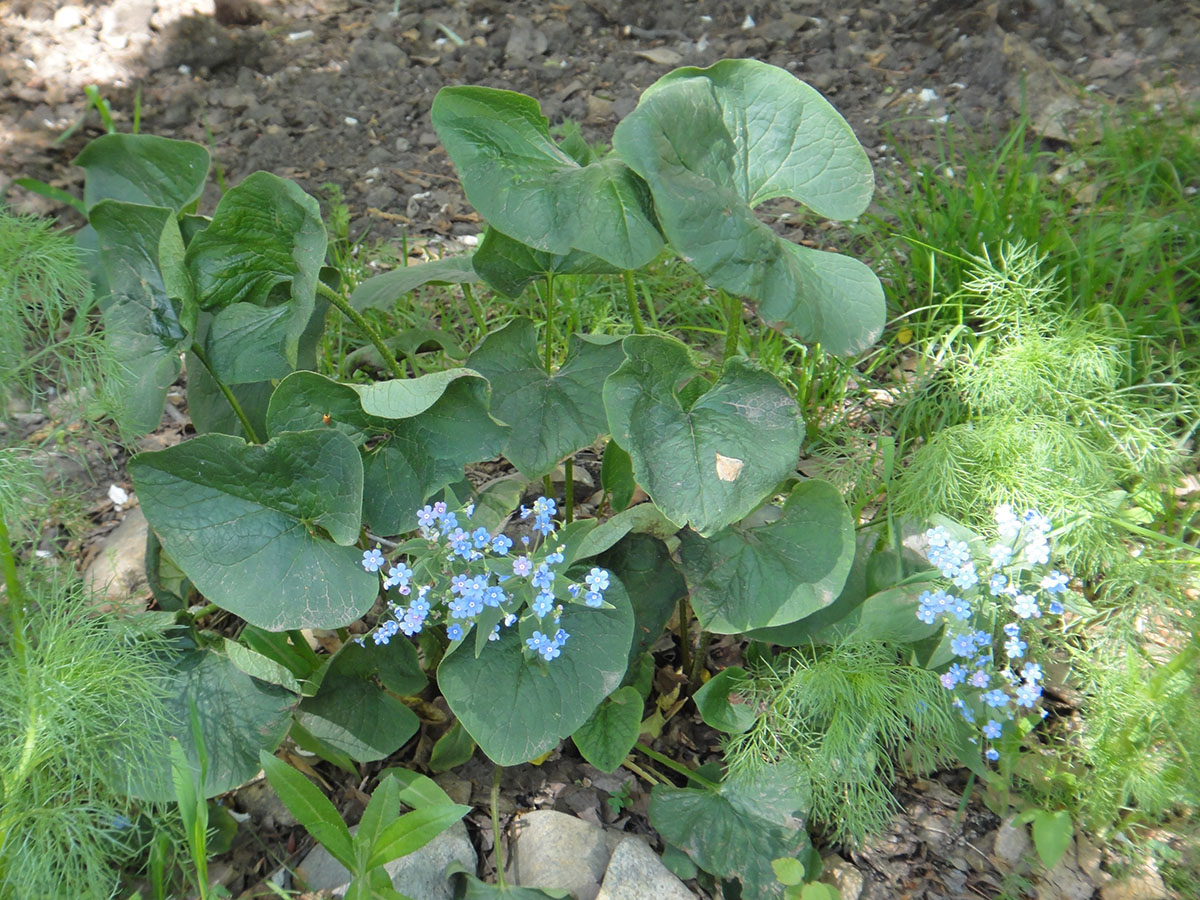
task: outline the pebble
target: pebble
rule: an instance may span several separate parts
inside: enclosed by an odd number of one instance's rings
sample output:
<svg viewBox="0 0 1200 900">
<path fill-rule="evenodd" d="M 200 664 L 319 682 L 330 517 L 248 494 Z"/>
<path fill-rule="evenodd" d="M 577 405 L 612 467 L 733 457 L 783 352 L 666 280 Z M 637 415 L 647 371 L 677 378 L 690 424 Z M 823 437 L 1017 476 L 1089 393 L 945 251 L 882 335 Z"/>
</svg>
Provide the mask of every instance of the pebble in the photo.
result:
<svg viewBox="0 0 1200 900">
<path fill-rule="evenodd" d="M 108 603 L 119 608 L 143 606 L 142 601 L 149 591 L 145 573 L 145 554 L 148 525 L 140 507 L 130 509 L 118 527 L 104 539 L 96 556 L 84 572 L 81 580 Z"/>
</svg>

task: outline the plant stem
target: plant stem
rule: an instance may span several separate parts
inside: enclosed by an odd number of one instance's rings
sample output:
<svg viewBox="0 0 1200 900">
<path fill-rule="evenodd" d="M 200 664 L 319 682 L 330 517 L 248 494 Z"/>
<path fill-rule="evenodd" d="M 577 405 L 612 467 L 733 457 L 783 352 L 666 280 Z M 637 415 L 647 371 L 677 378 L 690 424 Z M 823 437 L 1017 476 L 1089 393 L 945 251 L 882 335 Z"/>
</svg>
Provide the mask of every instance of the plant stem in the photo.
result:
<svg viewBox="0 0 1200 900">
<path fill-rule="evenodd" d="M 640 743 L 636 743 L 635 748 L 656 761 L 691 780 L 711 790 L 719 790 L 719 784 L 699 775 L 685 766 L 663 755 Z"/>
<path fill-rule="evenodd" d="M 628 269 L 623 272 L 623 276 L 627 306 L 630 314 L 635 334 L 642 335 L 646 333 L 644 322 L 642 318 L 636 292 L 633 270 Z"/>
<path fill-rule="evenodd" d="M 737 354 L 741 327 L 742 307 L 741 300 L 735 296 L 731 296 L 723 290 L 719 290 L 719 295 L 726 308 L 727 325 L 722 362 L 727 362 Z"/>
<path fill-rule="evenodd" d="M 239 402 L 230 389 L 216 374 L 206 356 L 198 343 L 193 343 L 191 350 L 193 354 L 205 367 L 233 410 L 251 443 L 257 444 L 262 443 L 255 430 L 249 421 Z"/>
<path fill-rule="evenodd" d="M 710 635 L 707 631 L 701 629 L 696 649 L 693 655 L 691 668 L 687 673 L 689 690 L 693 690 L 700 684 L 701 676 L 705 663 Z"/>
<path fill-rule="evenodd" d="M 569 457 L 564 462 L 564 488 L 565 524 L 570 524 L 573 520 L 574 495 L 573 486 L 573 459 Z"/>
<path fill-rule="evenodd" d="M 363 331 L 379 353 L 384 362 L 396 378 L 406 378 L 403 368 L 375 330 L 357 310 L 353 309 L 345 299 L 337 292 L 318 280 L 317 285 L 318 293 L 327 299 L 341 312 Z"/>
<path fill-rule="evenodd" d="M 484 334 L 486 329 L 486 324 L 485 317 L 481 308 L 478 303 L 470 284 L 465 282 L 461 285 L 463 293 L 480 334 Z"/>
<path fill-rule="evenodd" d="M 678 605 L 678 610 L 680 645 L 681 671 L 686 675 L 690 671 L 691 665 L 690 659 L 691 655 L 690 640 L 690 610 L 686 593 L 679 598 Z"/>
<path fill-rule="evenodd" d="M 3 507 L 0 507 L 0 563 L 7 594 L 6 608 L 8 613 L 12 634 L 11 638 L 13 654 L 19 671 L 24 672 L 27 652 L 24 617 L 24 608 L 27 598 L 17 572 L 15 553 L 12 547 Z"/>
<path fill-rule="evenodd" d="M 554 274 L 547 274 L 545 284 L 546 284 L 545 297 L 546 323 L 544 354 L 544 366 L 548 375 L 553 375 L 553 345 L 555 336 L 554 321 Z"/>
<path fill-rule="evenodd" d="M 490 798 L 491 815 L 495 856 L 496 860 L 496 871 L 497 883 L 501 890 L 505 889 L 504 863 L 498 813 L 498 800 L 502 769 L 501 765 L 495 765 L 494 770 Z"/>
</svg>

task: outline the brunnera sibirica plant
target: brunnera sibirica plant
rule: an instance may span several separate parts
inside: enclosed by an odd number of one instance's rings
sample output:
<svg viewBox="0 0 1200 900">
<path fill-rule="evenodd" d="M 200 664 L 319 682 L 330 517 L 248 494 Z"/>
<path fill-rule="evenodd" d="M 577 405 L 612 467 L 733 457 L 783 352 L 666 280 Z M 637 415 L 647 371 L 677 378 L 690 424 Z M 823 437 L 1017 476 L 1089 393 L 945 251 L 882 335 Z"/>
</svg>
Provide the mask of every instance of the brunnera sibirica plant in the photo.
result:
<svg viewBox="0 0 1200 900">
<path fill-rule="evenodd" d="M 569 134 L 556 142 L 534 98 L 481 87 L 444 88 L 433 102 L 432 121 L 488 229 L 472 257 L 424 263 L 350 285 L 333 266 L 318 203 L 295 183 L 260 171 L 227 190 L 209 216 L 198 209 L 211 160 L 202 146 L 144 135 L 106 134 L 80 153 L 89 225 L 81 232 L 110 353 L 120 364 L 118 423 L 131 436 L 158 426 L 166 394 L 186 364 L 188 406 L 197 435 L 174 448 L 136 454 L 128 469 L 152 531 L 149 580 L 169 621 L 172 721 L 196 724 L 208 757 L 200 768 L 189 726 L 168 730 L 204 777 L 198 791 L 210 797 L 247 780 L 285 739 L 348 770 L 395 754 L 421 726 L 404 699 L 426 690 L 431 676 L 463 731 L 498 766 L 534 760 L 570 736 L 587 758 L 620 762 L 638 739 L 646 655 L 685 596 L 679 643 L 691 653 L 690 618 L 706 631 L 796 648 L 829 627 L 890 644 L 889 657 L 923 675 L 951 660 L 921 654 L 942 627 L 919 619 L 912 585 L 864 587 L 853 519 L 836 488 L 796 472 L 806 427 L 793 393 L 746 353 L 745 330 L 774 328 L 836 355 L 864 350 L 881 332 L 885 307 L 878 280 L 860 261 L 784 241 L 753 214 L 763 200 L 789 196 L 825 218 L 854 218 L 866 208 L 874 186 L 869 161 L 847 124 L 818 93 L 773 65 L 729 59 L 706 69 L 679 68 L 648 89 L 603 154 Z M 812 794 L 787 765 L 703 778 L 678 766 L 696 787 L 657 786 L 650 817 L 667 839 L 712 873 L 742 882 L 747 896 L 779 896 L 771 860 L 803 854 Z M 475 283 L 529 306 L 470 348 L 442 355 L 414 336 L 379 329 L 406 291 L 431 283 L 459 285 L 476 308 Z M 695 269 L 725 319 L 724 344 L 717 360 L 645 324 L 638 272 L 665 251 Z M 626 325 L 607 334 L 572 334 L 555 289 L 562 275 L 620 278 Z M 376 381 L 344 381 L 315 371 L 329 316 L 344 316 L 377 360 Z M 578 518 L 571 462 L 581 449 L 600 446 L 611 517 Z M 464 477 L 472 465 L 503 457 L 514 473 L 487 481 Z M 207 627 L 216 608 L 244 622 L 235 639 Z M 334 651 L 314 652 L 302 630 L 334 631 Z M 733 829 L 746 837 L 742 852 L 708 839 Z M 150 777 L 130 789 L 148 799 L 164 799 Z M 560 465 L 565 473 L 561 495 L 546 489 Z M 637 486 L 651 501 L 626 508 Z M 888 731 L 878 760 L 897 749 Z M 169 772 L 165 751 L 149 768 Z"/>
</svg>

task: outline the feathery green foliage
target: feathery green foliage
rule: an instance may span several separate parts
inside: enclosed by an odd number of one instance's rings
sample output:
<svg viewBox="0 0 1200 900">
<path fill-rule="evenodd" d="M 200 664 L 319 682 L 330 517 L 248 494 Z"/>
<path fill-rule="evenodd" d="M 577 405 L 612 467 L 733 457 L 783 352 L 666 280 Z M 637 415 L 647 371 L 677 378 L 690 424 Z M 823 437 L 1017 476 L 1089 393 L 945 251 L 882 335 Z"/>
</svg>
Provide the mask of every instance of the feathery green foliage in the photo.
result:
<svg viewBox="0 0 1200 900">
<path fill-rule="evenodd" d="M 950 751 L 960 731 L 935 672 L 903 664 L 894 648 L 880 642 L 848 641 L 827 648 L 788 652 L 770 660 L 762 659 L 752 666 L 746 703 L 762 712 L 748 732 L 730 738 L 724 752 L 731 772 L 753 772 L 756 768 L 786 760 L 799 764 L 810 776 L 812 788 L 811 820 L 837 842 L 860 844 L 867 835 L 884 830 L 897 806 L 890 789 L 897 768 L 923 773 L 952 758 Z"/>
<path fill-rule="evenodd" d="M 104 376 L 113 371 L 102 337 L 92 329 L 90 317 L 94 301 L 74 243 L 68 234 L 54 230 L 52 222 L 32 216 L 15 214 L 0 206 L 0 307 L 0 358 L 6 361 L 0 368 L 0 410 L 4 410 L 19 396 L 36 405 L 56 395 L 76 394 L 85 387 L 100 388 Z"/>
<path fill-rule="evenodd" d="M 52 577 L 33 585 L 22 628 L 25 643 L 18 651 L 8 616 L 0 636 L 0 732 L 7 737 L 0 743 L 0 898 L 62 897 L 109 898 L 115 889 L 118 867 L 138 852 L 130 821 L 135 815 L 129 802 L 114 786 L 126 772 L 142 768 L 147 742 L 162 729 L 167 675 L 156 655 L 162 644 L 130 633 L 115 616 L 97 613 L 83 591 Z"/>
</svg>

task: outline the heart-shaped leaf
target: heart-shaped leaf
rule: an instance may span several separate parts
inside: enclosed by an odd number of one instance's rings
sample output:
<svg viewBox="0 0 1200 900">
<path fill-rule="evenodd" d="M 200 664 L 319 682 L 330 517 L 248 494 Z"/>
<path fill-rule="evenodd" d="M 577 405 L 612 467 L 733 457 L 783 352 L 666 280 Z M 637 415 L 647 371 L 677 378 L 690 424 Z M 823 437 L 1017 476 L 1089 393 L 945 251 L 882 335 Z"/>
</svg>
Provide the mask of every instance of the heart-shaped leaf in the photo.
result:
<svg viewBox="0 0 1200 900">
<path fill-rule="evenodd" d="M 639 735 L 643 709 L 643 699 L 635 687 L 627 686 L 615 691 L 600 704 L 589 719 L 572 735 L 572 739 L 582 755 L 590 764 L 604 772 L 613 772 L 620 766 L 632 749 Z"/>
<path fill-rule="evenodd" d="M 473 257 L 473 264 L 477 273 L 493 289 L 511 298 L 518 298 L 531 283 L 554 275 L 567 274 L 581 275 L 614 274 L 622 270 L 595 256 L 575 249 L 561 256 L 534 249 L 501 233 L 494 228 L 489 228 Z"/>
<path fill-rule="evenodd" d="M 280 377 L 298 366 L 299 344 L 314 312 L 317 283 L 326 252 L 326 234 L 317 201 L 293 182 L 265 172 L 255 172 L 223 196 L 208 227 L 194 237 L 187 248 L 186 263 L 195 283 L 199 306 L 217 314 L 207 347 L 219 377 L 234 383 Z M 268 355 L 271 367 L 243 359 L 245 349 L 256 345 Z M 221 353 L 215 343 L 221 340 L 236 342 L 227 353 Z M 268 311 L 274 307 L 284 307 L 282 312 Z M 282 368 L 274 357 L 284 360 Z"/>
<path fill-rule="evenodd" d="M 438 683 L 449 706 L 488 757 L 501 766 L 516 765 L 541 755 L 584 724 L 601 701 L 619 685 L 624 674 L 633 628 L 633 617 L 625 590 L 614 577 L 605 598 L 613 608 L 590 609 L 569 604 L 561 616 L 561 627 L 571 634 L 559 657 L 549 662 L 524 659 L 522 640 L 516 627 L 502 629 L 500 640 L 488 643 L 477 658 L 467 641 L 450 651 L 438 667 Z"/>
<path fill-rule="evenodd" d="M 648 534 L 634 532 L 627 535 L 594 561 L 619 578 L 629 594 L 635 619 L 634 639 L 630 649 L 630 665 L 643 656 L 661 635 L 680 598 L 687 594 L 687 586 L 671 558 L 671 552 L 663 541 Z"/>
<path fill-rule="evenodd" d="M 488 383 L 471 369 L 453 369 L 413 379 L 352 386 L 344 385 L 311 372 L 296 372 L 283 380 L 272 397 L 267 417 L 270 435 L 326 427 L 343 432 L 362 449 L 364 457 L 364 515 L 378 533 L 394 534 L 414 528 L 416 510 L 436 491 L 462 478 L 464 465 L 498 455 L 509 430 L 495 421 L 488 413 Z"/>
<path fill-rule="evenodd" d="M 144 771 L 119 773 L 130 781 L 127 788 L 132 795 L 156 802 L 174 802 L 170 774 L 169 738 L 176 738 L 196 771 L 201 770 L 192 731 L 192 710 L 196 713 L 208 762 L 203 794 L 208 798 L 228 791 L 255 775 L 259 768 L 259 750 L 273 752 L 285 736 L 298 696 L 276 685 L 261 681 L 241 671 L 220 652 L 188 646 L 180 646 L 171 656 L 168 707 L 172 722 L 162 736 L 144 747 L 150 762 Z"/>
<path fill-rule="evenodd" d="M 427 262 L 403 266 L 386 273 L 369 278 L 359 283 L 351 295 L 350 302 L 357 311 L 372 308 L 390 310 L 398 299 L 413 290 L 427 284 L 452 284 L 473 283 L 479 280 L 470 256 L 458 256 L 432 260 Z"/>
<path fill-rule="evenodd" d="M 491 413 L 513 426 L 502 453 L 525 476 L 532 479 L 550 473 L 561 459 L 593 443 L 608 428 L 602 400 L 596 387 L 625 360 L 620 343 L 612 338 L 571 335 L 566 359 L 559 370 L 549 375 L 539 355 L 535 327 L 530 319 L 518 318 L 488 336 L 466 363 L 488 379 L 492 387 Z"/>
<path fill-rule="evenodd" d="M 799 409 L 789 393 L 770 375 L 738 357 L 728 361 L 717 382 L 688 405 L 680 392 L 698 372 L 684 343 L 662 336 L 629 336 L 622 343 L 628 360 L 604 382 L 603 396 L 612 438 L 631 455 L 635 477 L 667 517 L 680 526 L 686 523 L 703 535 L 710 534 L 748 514 L 794 469 L 804 435 Z"/>
<path fill-rule="evenodd" d="M 777 520 L 758 526 L 733 525 L 706 539 L 689 531 L 682 536 L 681 567 L 690 587 L 692 607 L 705 630 L 717 633 L 732 634 L 794 622 L 833 603 L 844 585 L 854 559 L 855 543 L 853 522 L 839 491 L 827 482 L 812 480 L 794 486 Z"/>
<path fill-rule="evenodd" d="M 771 860 L 799 855 L 811 845 L 799 817 L 807 813 L 808 797 L 803 774 L 788 765 L 766 766 L 752 775 L 731 776 L 715 790 L 655 786 L 651 794 L 650 821 L 667 842 L 682 849 L 704 870 L 719 877 L 740 880 L 745 897 L 770 898 L 783 896 L 783 885 L 776 880 Z"/>
<path fill-rule="evenodd" d="M 160 422 L 167 390 L 180 373 L 180 350 L 187 345 L 196 314 L 190 281 L 183 267 L 184 248 L 174 213 L 170 209 L 104 199 L 93 206 L 90 221 L 97 235 L 99 255 L 111 295 L 102 302 L 106 343 L 121 366 L 121 375 L 111 391 L 118 399 L 117 419 L 122 428 L 135 433 L 151 432 Z"/>
<path fill-rule="evenodd" d="M 754 723 L 757 717 L 755 708 L 747 704 L 743 692 L 747 686 L 748 674 L 742 667 L 732 666 L 724 669 L 708 680 L 694 695 L 694 701 L 705 723 L 725 733 L 736 734 L 747 731 Z"/>
<path fill-rule="evenodd" d="M 362 466 L 358 451 L 347 437 L 333 430 L 284 433 L 262 446 L 252 446 L 230 435 L 208 434 L 165 450 L 136 455 L 128 465 L 145 514 L 170 556 L 209 600 L 267 630 L 341 627 L 364 615 L 378 594 L 378 577 L 363 571 L 360 552 L 352 546 L 361 526 Z M 322 528 L 336 543 L 319 536 Z"/>
<path fill-rule="evenodd" d="M 316 694 L 302 701 L 295 717 L 310 735 L 359 762 L 378 760 L 392 754 L 415 734 L 419 726 L 418 718 L 401 700 L 382 690 L 374 681 L 378 677 L 388 689 L 401 694 L 416 694 L 426 685 L 415 651 L 408 641 L 398 640 L 393 645 L 361 647 L 352 642 L 343 646 L 332 661 Z"/>
<path fill-rule="evenodd" d="M 622 269 L 637 269 L 653 260 L 663 245 L 646 185 L 621 160 L 611 157 L 582 166 L 549 137 L 548 123 L 535 100 L 519 93 L 475 86 L 445 87 L 435 96 L 431 113 L 433 125 L 458 171 L 467 198 L 488 222 L 516 240 L 548 253 L 564 255 L 574 249 L 593 254 Z"/>
<path fill-rule="evenodd" d="M 866 209 L 874 188 L 870 162 L 847 123 L 819 93 L 782 69 L 755 60 L 724 60 L 706 69 L 684 67 L 667 74 L 644 92 L 636 109 L 617 126 L 612 143 L 617 152 L 650 186 L 661 226 L 671 245 L 713 285 L 758 301 L 760 316 L 770 323 L 781 323 L 803 340 L 820 343 L 833 353 L 855 353 L 869 346 L 882 330 L 885 308 L 882 289 L 875 275 L 858 260 L 798 246 L 781 238 L 755 216 L 753 207 L 770 198 L 791 197 L 823 216 L 838 219 L 854 218 Z"/>
<path fill-rule="evenodd" d="M 170 208 L 176 215 L 191 206 L 200 198 L 210 165 L 210 154 L 204 146 L 192 142 L 175 140 L 150 135 L 113 133 L 92 140 L 74 160 L 74 164 L 85 169 L 84 203 L 88 210 L 102 200 L 111 199 L 144 205 Z"/>
</svg>

